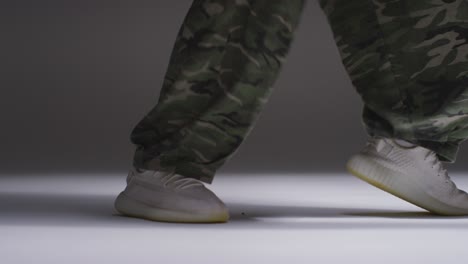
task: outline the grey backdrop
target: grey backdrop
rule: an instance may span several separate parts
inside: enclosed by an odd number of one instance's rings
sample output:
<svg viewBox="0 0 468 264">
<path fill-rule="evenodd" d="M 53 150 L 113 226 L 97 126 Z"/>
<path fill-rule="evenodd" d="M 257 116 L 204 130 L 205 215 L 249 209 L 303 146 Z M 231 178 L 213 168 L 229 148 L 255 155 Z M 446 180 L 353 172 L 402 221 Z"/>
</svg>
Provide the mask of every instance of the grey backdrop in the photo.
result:
<svg viewBox="0 0 468 264">
<path fill-rule="evenodd" d="M 130 166 L 134 148 L 129 142 L 129 134 L 134 125 L 156 102 L 176 34 L 191 1 L 130 0 L 124 1 L 83 0 L 79 1 L 35 1 L 14 0 L 0 3 L 0 36 L 1 76 L 0 113 L 1 127 L 0 172 L 9 174 L 60 172 L 124 172 Z M 274 91 L 255 128 L 236 154 L 219 172 L 344 171 L 344 164 L 348 157 L 362 147 L 367 137 L 361 123 L 361 102 L 342 66 L 325 17 L 315 1 L 309 1 L 289 57 L 275 86 Z M 467 169 L 468 148 L 464 147 L 459 152 L 458 162 L 450 167 L 458 170 Z"/>
</svg>

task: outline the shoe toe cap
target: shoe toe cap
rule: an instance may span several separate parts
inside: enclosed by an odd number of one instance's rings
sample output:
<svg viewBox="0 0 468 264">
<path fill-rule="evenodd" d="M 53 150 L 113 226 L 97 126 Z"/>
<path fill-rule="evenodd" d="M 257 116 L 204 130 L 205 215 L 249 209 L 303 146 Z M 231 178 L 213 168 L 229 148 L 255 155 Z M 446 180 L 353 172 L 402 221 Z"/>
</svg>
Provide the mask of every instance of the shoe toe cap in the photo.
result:
<svg viewBox="0 0 468 264">
<path fill-rule="evenodd" d="M 201 214 L 228 214 L 228 210 L 226 206 L 223 201 L 212 192 L 204 187 L 204 190 L 199 190 L 192 194 L 190 200 L 186 201 L 185 204 L 186 209 L 194 213 Z"/>
</svg>

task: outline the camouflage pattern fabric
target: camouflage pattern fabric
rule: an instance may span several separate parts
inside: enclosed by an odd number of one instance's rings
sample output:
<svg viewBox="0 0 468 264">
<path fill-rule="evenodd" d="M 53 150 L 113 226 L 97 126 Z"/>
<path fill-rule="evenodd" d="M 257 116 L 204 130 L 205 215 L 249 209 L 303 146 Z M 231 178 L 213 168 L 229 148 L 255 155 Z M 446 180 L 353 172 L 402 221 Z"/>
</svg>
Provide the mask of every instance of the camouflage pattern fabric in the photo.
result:
<svg viewBox="0 0 468 264">
<path fill-rule="evenodd" d="M 364 101 L 363 122 L 368 134 L 399 138 L 407 140 L 435 151 L 441 160 L 454 163 L 460 142 L 468 138 L 468 0 L 319 0 L 320 4 L 328 19 L 344 65 L 356 89 Z"/>
<path fill-rule="evenodd" d="M 134 162 L 136 168 L 156 169 L 174 167 L 179 174 L 211 183 L 215 172 L 233 155 L 252 128 L 263 106 L 266 102 L 288 51 L 305 1 L 267 0 L 195 0 L 192 5 L 178 34 L 158 103 L 137 125 L 131 135 L 132 142 L 137 145 Z M 379 135 L 404 139 L 434 150 L 443 161 L 454 162 L 460 143 L 468 137 L 468 42 L 468 0 L 319 0 L 320 4 L 329 21 L 344 65 L 354 86 L 364 101 L 363 122 L 369 135 Z"/>
<path fill-rule="evenodd" d="M 251 130 L 263 106 L 267 101 L 272 86 L 279 73 L 280 68 L 286 56 L 304 4 L 303 0 L 254 0 L 195 0 L 190 8 L 177 37 L 158 103 L 133 130 L 131 139 L 137 146 L 133 165 L 138 168 L 154 169 L 174 167 L 179 174 L 199 179 L 207 183 L 211 182 L 216 170 L 230 158 Z"/>
</svg>

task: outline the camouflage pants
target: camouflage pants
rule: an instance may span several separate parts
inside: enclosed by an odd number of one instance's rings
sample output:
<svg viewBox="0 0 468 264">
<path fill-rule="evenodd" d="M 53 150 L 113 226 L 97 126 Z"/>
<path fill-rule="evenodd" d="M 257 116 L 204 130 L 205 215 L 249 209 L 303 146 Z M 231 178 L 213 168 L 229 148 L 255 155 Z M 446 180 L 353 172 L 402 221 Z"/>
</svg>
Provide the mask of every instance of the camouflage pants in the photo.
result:
<svg viewBox="0 0 468 264">
<path fill-rule="evenodd" d="M 295 0 L 194 0 L 179 32 L 170 60 L 158 103 L 137 125 L 132 132 L 131 139 L 137 146 L 133 165 L 138 168 L 154 169 L 173 167 L 180 174 L 210 183 L 215 173 L 235 152 L 251 130 L 262 108 L 266 102 L 288 52 L 295 31 L 299 23 L 305 1 Z M 364 102 L 362 120 L 368 134 L 405 139 L 435 151 L 442 161 L 454 163 L 460 142 L 468 138 L 468 0 L 320 0 L 320 5 L 327 17 L 345 67 L 356 90 Z"/>
</svg>

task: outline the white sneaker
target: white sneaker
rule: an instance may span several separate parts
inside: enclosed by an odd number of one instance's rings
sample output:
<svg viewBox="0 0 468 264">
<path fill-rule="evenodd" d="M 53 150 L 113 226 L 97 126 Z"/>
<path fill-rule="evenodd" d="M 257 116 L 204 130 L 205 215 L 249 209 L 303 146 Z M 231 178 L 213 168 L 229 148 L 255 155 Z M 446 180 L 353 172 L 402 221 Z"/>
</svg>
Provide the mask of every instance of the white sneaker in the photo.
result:
<svg viewBox="0 0 468 264">
<path fill-rule="evenodd" d="M 378 137 L 370 139 L 367 143 L 366 147 L 359 153 L 351 157 L 346 166 L 349 172 L 361 179 L 387 192 L 436 214 L 445 215 L 468 215 L 468 194 L 457 188 L 448 175 L 441 162 L 433 151 L 403 140 Z"/>
<path fill-rule="evenodd" d="M 172 222 L 194 222 L 192 223 L 224 222 L 228 221 L 229 217 L 228 211 L 224 203 L 200 181 L 192 178 L 188 178 L 171 171 L 157 171 L 147 170 L 139 171 L 133 168 L 129 173 L 127 179 L 127 186 L 125 190 L 121 192 L 115 201 L 115 207 L 117 211 L 124 215 L 157 221 Z"/>
</svg>

